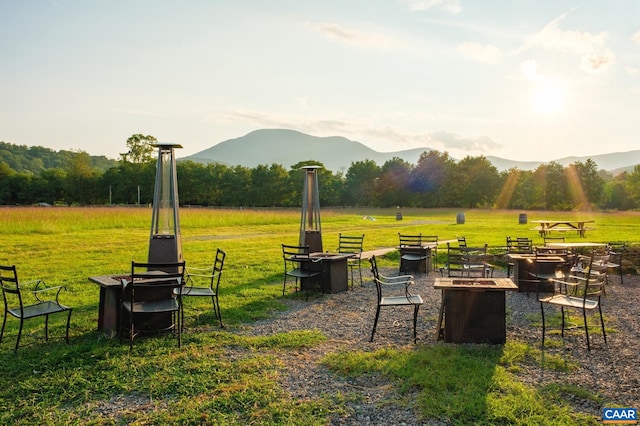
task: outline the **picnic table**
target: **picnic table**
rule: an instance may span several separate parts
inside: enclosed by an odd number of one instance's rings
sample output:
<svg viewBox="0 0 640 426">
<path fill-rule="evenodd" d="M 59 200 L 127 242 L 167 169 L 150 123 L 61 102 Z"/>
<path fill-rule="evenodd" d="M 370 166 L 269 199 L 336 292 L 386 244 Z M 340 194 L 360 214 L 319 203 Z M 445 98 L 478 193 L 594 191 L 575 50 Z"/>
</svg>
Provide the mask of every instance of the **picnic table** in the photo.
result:
<svg viewBox="0 0 640 426">
<path fill-rule="evenodd" d="M 585 232 L 596 228 L 587 225 L 596 222 L 593 220 L 535 220 L 531 222 L 539 225 L 531 229 L 539 232 L 542 237 L 552 232 L 566 232 L 575 231 L 581 237 L 585 237 Z"/>
</svg>

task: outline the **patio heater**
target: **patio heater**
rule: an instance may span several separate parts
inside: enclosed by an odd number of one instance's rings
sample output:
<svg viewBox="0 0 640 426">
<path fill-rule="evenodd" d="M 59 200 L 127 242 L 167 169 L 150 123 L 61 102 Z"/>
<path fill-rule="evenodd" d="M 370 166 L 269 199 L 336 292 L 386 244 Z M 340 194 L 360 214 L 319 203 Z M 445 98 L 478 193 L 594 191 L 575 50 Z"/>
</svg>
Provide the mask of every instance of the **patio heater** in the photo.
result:
<svg viewBox="0 0 640 426">
<path fill-rule="evenodd" d="M 157 161 L 153 205 L 153 210 L 148 257 L 148 263 L 168 263 L 182 261 L 182 253 L 180 233 L 178 191 L 177 183 L 176 164 L 174 153 L 174 148 L 182 148 L 180 144 L 161 143 L 152 145 L 159 148 Z"/>
<path fill-rule="evenodd" d="M 319 195 L 317 170 L 323 168 L 320 166 L 305 166 L 300 169 L 304 171 L 304 180 L 300 229 L 299 246 L 309 245 L 310 252 L 323 252 L 322 244 Z"/>
</svg>

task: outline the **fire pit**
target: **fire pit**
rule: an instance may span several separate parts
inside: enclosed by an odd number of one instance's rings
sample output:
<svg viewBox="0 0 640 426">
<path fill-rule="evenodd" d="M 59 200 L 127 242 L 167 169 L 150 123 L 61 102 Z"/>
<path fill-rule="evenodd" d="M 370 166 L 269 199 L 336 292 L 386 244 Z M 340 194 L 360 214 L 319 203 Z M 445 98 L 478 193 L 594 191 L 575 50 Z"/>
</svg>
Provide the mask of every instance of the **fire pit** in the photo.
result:
<svg viewBox="0 0 640 426">
<path fill-rule="evenodd" d="M 453 343 L 481 343 L 502 344 L 506 343 L 506 330 L 505 291 L 512 291 L 517 290 L 517 286 L 509 278 L 436 278 L 434 288 L 442 290 L 442 304 L 436 332 L 439 337 L 444 330 L 444 342 Z M 443 316 L 445 321 L 443 331 L 442 327 Z"/>
</svg>

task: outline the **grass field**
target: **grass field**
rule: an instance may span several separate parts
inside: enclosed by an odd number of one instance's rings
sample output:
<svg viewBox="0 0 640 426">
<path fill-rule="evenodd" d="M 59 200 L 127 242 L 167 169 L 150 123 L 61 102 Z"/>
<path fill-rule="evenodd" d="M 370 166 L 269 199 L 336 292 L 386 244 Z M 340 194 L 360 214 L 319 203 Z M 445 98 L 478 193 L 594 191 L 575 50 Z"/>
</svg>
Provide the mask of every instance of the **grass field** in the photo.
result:
<svg viewBox="0 0 640 426">
<path fill-rule="evenodd" d="M 288 347 L 303 347 L 318 344 L 324 337 L 313 330 L 261 338 L 246 338 L 233 333 L 233 328 L 268 316 L 282 308 L 282 274 L 281 243 L 298 243 L 300 210 L 244 210 L 184 208 L 180 211 L 183 256 L 189 266 L 207 265 L 219 246 L 227 252 L 221 297 L 222 316 L 229 329 L 192 334 L 183 349 L 177 351 L 171 338 L 143 339 L 136 343 L 133 350 L 97 332 L 98 287 L 88 281 L 88 276 L 126 273 L 132 260 L 146 261 L 152 211 L 147 208 L 0 208 L 0 239 L 3 249 L 0 255 L 1 264 L 16 264 L 22 281 L 43 277 L 49 285 L 64 284 L 63 301 L 74 308 L 69 346 L 55 340 L 44 344 L 39 321 L 28 323 L 23 342 L 32 344 L 12 353 L 18 322 L 9 318 L 0 351 L 0 424 L 162 424 L 179 422 L 189 424 L 324 424 L 331 411 L 340 409 L 337 400 L 292 401 L 273 380 L 278 370 L 277 351 Z M 322 211 L 323 250 L 335 250 L 339 233 L 365 234 L 365 250 L 398 245 L 398 232 L 440 236 L 441 241 L 465 235 L 470 245 L 487 243 L 495 252 L 501 251 L 507 235 L 531 237 L 538 245 L 542 240 L 531 224 L 518 224 L 519 213 L 526 213 L 529 221 L 540 219 L 594 219 L 595 230 L 587 232 L 585 240 L 602 242 L 615 241 L 638 242 L 639 213 L 586 213 L 465 210 L 465 224 L 456 224 L 457 210 L 403 210 L 403 220 L 396 220 L 396 209 L 346 209 Z M 523 406 L 517 422 L 535 424 L 535 419 L 557 419 L 568 425 L 594 421 L 553 405 L 537 404 L 530 410 Z M 144 395 L 158 402 L 147 411 L 126 411 L 115 419 L 106 414 L 96 417 L 95 406 L 122 396 Z M 495 395 L 496 409 L 478 422 L 489 424 L 501 417 L 500 410 L 521 403 L 506 397 L 514 392 L 532 392 L 505 374 L 498 389 L 507 396 Z M 467 368 L 481 369 L 486 352 L 455 348 L 419 348 L 427 357 L 430 351 L 451 351 L 448 356 L 471 357 L 478 363 Z M 214 323 L 208 303 L 194 303 L 196 326 Z M 499 362 L 516 363 L 522 358 L 513 354 L 535 350 L 506 344 Z M 248 348 L 251 355 L 233 363 L 224 355 L 229 347 Z M 353 350 L 354 365 L 371 365 L 380 354 L 363 354 Z M 465 411 L 464 400 L 456 411 L 431 413 L 425 405 L 424 413 L 454 421 L 457 411 Z M 385 356 L 395 360 L 408 356 L 405 349 L 389 349 Z M 407 385 L 417 379 L 407 370 L 394 374 Z M 384 259 L 382 264 L 397 264 L 397 254 Z M 566 233 L 567 241 L 580 241 L 578 235 Z M 60 334 L 61 326 L 54 321 L 54 332 Z M 412 362 L 420 362 L 419 355 L 413 354 Z"/>
</svg>

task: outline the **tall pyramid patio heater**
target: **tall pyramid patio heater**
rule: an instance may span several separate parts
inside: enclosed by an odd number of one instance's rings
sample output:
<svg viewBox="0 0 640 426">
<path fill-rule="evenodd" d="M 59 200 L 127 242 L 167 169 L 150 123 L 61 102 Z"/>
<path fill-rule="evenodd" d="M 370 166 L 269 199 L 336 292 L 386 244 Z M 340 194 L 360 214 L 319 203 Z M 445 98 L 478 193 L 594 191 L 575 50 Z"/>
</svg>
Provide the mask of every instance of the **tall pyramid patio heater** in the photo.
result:
<svg viewBox="0 0 640 426">
<path fill-rule="evenodd" d="M 320 210 L 317 170 L 323 168 L 320 166 L 305 166 L 301 168 L 304 173 L 304 180 L 301 217 L 299 244 L 301 246 L 309 245 L 310 252 L 323 252 L 321 231 Z"/>
<path fill-rule="evenodd" d="M 174 148 L 183 148 L 178 144 L 161 143 L 153 145 L 159 148 L 156 172 L 151 230 L 148 258 L 148 263 L 169 263 L 182 261 L 182 253 L 180 231 L 178 193 L 176 167 Z"/>
</svg>

